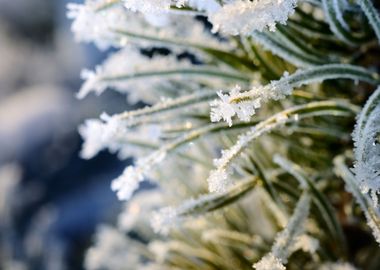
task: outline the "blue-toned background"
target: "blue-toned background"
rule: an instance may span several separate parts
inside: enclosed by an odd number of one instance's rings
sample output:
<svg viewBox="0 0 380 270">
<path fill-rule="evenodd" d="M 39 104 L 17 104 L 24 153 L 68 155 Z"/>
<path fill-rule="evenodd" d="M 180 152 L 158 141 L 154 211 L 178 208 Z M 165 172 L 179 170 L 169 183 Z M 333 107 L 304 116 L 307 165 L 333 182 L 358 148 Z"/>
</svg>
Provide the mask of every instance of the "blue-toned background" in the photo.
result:
<svg viewBox="0 0 380 270">
<path fill-rule="evenodd" d="M 104 152 L 92 160 L 82 160 L 77 156 L 81 146 L 81 140 L 77 132 L 78 125 L 86 118 L 99 116 L 104 110 L 110 114 L 127 108 L 125 96 L 109 91 L 99 98 L 92 96 L 80 101 L 75 99 L 74 95 L 81 83 L 79 76 L 81 68 L 86 67 L 91 68 L 108 54 L 89 46 L 76 44 L 70 31 L 70 23 L 65 17 L 67 0 L 0 0 L 0 230 L 0 269 L 50 269 L 82 269 L 83 252 L 91 242 L 96 225 L 102 222 L 112 222 L 121 205 L 109 188 L 111 179 L 122 171 L 125 162 L 118 161 L 116 157 Z"/>
</svg>

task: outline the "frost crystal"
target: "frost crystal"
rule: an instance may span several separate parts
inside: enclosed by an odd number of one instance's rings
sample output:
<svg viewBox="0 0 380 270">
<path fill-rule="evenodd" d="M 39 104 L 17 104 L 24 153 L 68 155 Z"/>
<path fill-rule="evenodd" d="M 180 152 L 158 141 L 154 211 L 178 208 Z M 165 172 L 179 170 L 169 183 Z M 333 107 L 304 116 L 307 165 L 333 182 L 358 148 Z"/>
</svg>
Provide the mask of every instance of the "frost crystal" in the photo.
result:
<svg viewBox="0 0 380 270">
<path fill-rule="evenodd" d="M 107 149 L 113 153 L 118 152 L 118 157 L 122 159 L 147 153 L 142 148 L 134 144 L 150 142 L 151 143 L 158 143 L 161 135 L 161 129 L 156 124 L 132 127 L 134 119 L 122 119 L 122 115 L 107 116 L 104 112 L 99 119 L 88 119 L 79 128 L 79 132 L 84 141 L 81 152 L 81 157 L 85 159 L 90 159 L 97 155 L 102 150 Z"/>
<path fill-rule="evenodd" d="M 286 270 L 285 266 L 281 263 L 282 262 L 271 253 L 270 253 L 265 256 L 258 262 L 253 265 L 253 267 L 257 270 Z"/>
<path fill-rule="evenodd" d="M 138 189 L 140 182 L 142 182 L 156 164 L 160 163 L 166 156 L 166 152 L 158 150 L 147 157 L 138 159 L 135 166 L 129 166 L 125 169 L 121 175 L 112 181 L 111 188 L 112 190 L 117 192 L 117 197 L 118 195 L 119 200 L 129 200 L 134 192 Z"/>
<path fill-rule="evenodd" d="M 164 235 L 168 234 L 171 228 L 172 229 L 177 224 L 179 220 L 178 213 L 176 209 L 172 207 L 165 207 L 154 213 L 153 214 L 151 220 L 151 225 L 154 231 L 154 232 L 163 234 Z"/>
<path fill-rule="evenodd" d="M 197 217 L 207 212 L 207 207 L 213 208 L 215 201 L 213 204 L 213 200 L 217 201 L 218 195 L 214 194 L 205 194 L 195 199 L 191 198 L 185 201 L 177 207 L 166 207 L 162 208 L 154 213 L 151 220 L 151 224 L 155 232 L 163 234 L 167 234 L 171 229 L 176 227 L 184 221 L 189 217 Z"/>
<path fill-rule="evenodd" d="M 210 176 L 207 180 L 210 193 L 211 192 L 221 193 L 226 191 L 232 184 L 232 182 L 228 180 L 228 175 L 225 169 L 222 169 L 218 170 L 214 170 L 210 172 Z"/>
<path fill-rule="evenodd" d="M 220 90 L 218 93 L 220 100 L 215 100 L 210 103 L 211 109 L 211 114 L 210 112 L 212 122 L 217 122 L 222 119 L 227 122 L 232 127 L 232 117 L 237 115 L 240 120 L 245 121 L 249 121 L 251 116 L 255 114 L 255 109 L 260 107 L 260 98 L 255 99 L 245 100 L 235 103 L 231 101 L 239 98 L 240 90 L 241 90 L 240 86 L 235 86 L 228 95 L 224 95 Z"/>
<path fill-rule="evenodd" d="M 90 119 L 86 120 L 84 124 L 79 127 L 79 132 L 83 139 L 84 139 L 84 143 L 82 147 L 81 156 L 82 158 L 89 159 L 93 157 L 100 151 L 106 148 L 113 148 L 116 142 L 118 137 L 125 133 L 121 120 L 115 117 L 111 117 L 104 113 L 103 113 L 100 120 L 96 119 Z"/>
<path fill-rule="evenodd" d="M 94 71 L 92 71 L 88 69 L 83 69 L 81 72 L 81 76 L 80 74 L 81 79 L 85 81 L 81 87 L 80 91 L 76 95 L 78 99 L 82 99 L 83 98 L 89 93 L 93 91 L 98 95 L 99 95 L 106 90 L 107 86 L 106 84 L 101 82 L 101 77 L 98 75 L 102 73 L 102 68 L 99 66 L 97 66 Z"/>
<path fill-rule="evenodd" d="M 314 254 L 317 250 L 319 247 L 319 242 L 317 239 L 305 234 L 302 235 L 298 236 L 295 240 L 292 251 L 301 250 L 305 252 L 309 252 L 310 254 Z"/>
<path fill-rule="evenodd" d="M 102 0 L 88 0 L 83 4 L 69 3 L 67 17 L 74 20 L 73 21 L 71 28 L 75 35 L 75 40 L 83 42 L 94 42 L 99 49 L 104 50 L 115 44 L 119 43 L 119 38 L 110 29 L 121 28 L 128 24 L 127 19 L 124 9 L 119 5 L 116 5 L 107 9 L 108 10 L 97 11 L 97 9 L 106 2 Z"/>
<path fill-rule="evenodd" d="M 151 90 L 159 85 L 163 85 L 169 81 L 167 76 L 154 76 L 154 73 L 164 70 L 191 67 L 189 60 L 178 61 L 175 56 L 156 56 L 152 58 L 142 55 L 138 49 L 128 46 L 109 57 L 102 65 L 97 67 L 93 72 L 86 70 L 82 72 L 82 77 L 86 80 L 82 86 L 77 96 L 82 99 L 93 90 L 96 94 L 101 94 L 106 88 L 111 87 L 123 93 L 129 93 L 129 98 L 133 103 L 142 100 L 148 102 L 155 102 L 160 98 Z M 135 77 L 136 73 L 145 73 L 149 73 L 145 76 L 139 77 Z M 171 79 L 178 78 L 182 78 L 179 74 L 178 76 L 170 76 Z"/>
<path fill-rule="evenodd" d="M 242 121 L 248 122 L 255 113 L 255 110 L 261 107 L 261 104 L 270 100 L 279 100 L 292 93 L 292 89 L 287 81 L 287 72 L 283 78 L 278 81 L 273 81 L 269 84 L 265 86 L 252 86 L 251 90 L 241 92 L 241 86 L 236 86 L 230 91 L 229 95 L 218 92 L 219 100 L 215 100 L 210 103 L 211 108 L 210 117 L 212 122 L 217 122 L 223 119 L 225 121 L 232 127 L 232 119 L 235 115 Z"/>
<path fill-rule="evenodd" d="M 170 0 L 123 0 L 124 6 L 129 9 L 133 11 L 139 11 L 143 13 L 157 13 L 164 12 L 169 10 L 172 1 Z"/>
<path fill-rule="evenodd" d="M 209 19 L 213 26 L 213 31 L 219 31 L 226 34 L 237 35 L 241 34 L 244 35 L 250 35 L 255 30 L 262 31 L 268 27 L 274 32 L 276 23 L 285 24 L 289 16 L 294 13 L 295 5 L 296 7 L 297 0 L 261 0 L 245 1 L 237 0 L 225 5 L 218 11 L 209 15 Z"/>
<path fill-rule="evenodd" d="M 144 179 L 143 169 L 138 167 L 128 166 L 123 172 L 120 176 L 112 181 L 111 189 L 114 191 L 117 191 L 117 197 L 121 200 L 128 200 L 132 195 L 138 188 L 139 187 L 139 183 L 143 181 Z"/>
<path fill-rule="evenodd" d="M 210 14 L 219 10 L 221 7 L 217 0 L 184 0 L 182 1 L 186 3 L 185 4 L 195 9 L 202 11 L 206 11 L 206 13 Z"/>
<path fill-rule="evenodd" d="M 353 134 L 353 138 L 355 142 L 355 157 L 356 161 L 354 165 L 354 171 L 362 192 L 370 194 L 374 205 L 376 208 L 378 205 L 378 197 L 380 193 L 380 88 L 378 88 L 369 99 L 367 102 L 358 118 L 358 123 Z"/>
<path fill-rule="evenodd" d="M 211 172 L 207 180 L 209 185 L 209 192 L 217 192 L 219 193 L 224 192 L 230 187 L 232 183 L 228 177 L 230 170 L 227 171 L 228 167 L 232 160 L 238 156 L 248 144 L 265 133 L 269 132 L 275 128 L 284 124 L 288 119 L 287 115 L 282 114 L 278 114 L 273 117 L 273 121 L 270 123 L 265 125 L 263 124 L 255 126 L 251 130 L 244 134 L 239 136 L 237 142 L 231 148 L 226 150 L 222 150 L 222 156 L 218 159 L 214 159 L 214 164 L 217 168 Z"/>
</svg>

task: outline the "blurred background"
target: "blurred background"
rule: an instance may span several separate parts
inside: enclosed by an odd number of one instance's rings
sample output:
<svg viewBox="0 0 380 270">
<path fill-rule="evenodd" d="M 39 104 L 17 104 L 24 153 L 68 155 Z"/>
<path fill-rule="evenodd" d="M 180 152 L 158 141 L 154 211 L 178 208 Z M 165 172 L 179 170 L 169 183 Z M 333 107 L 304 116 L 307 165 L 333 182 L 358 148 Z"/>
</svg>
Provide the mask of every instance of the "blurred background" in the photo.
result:
<svg viewBox="0 0 380 270">
<path fill-rule="evenodd" d="M 36 269 L 41 270 L 82 269 L 84 251 L 90 244 L 97 224 L 113 221 L 121 205 L 109 188 L 111 179 L 119 174 L 125 166 L 125 162 L 118 161 L 116 157 L 105 152 L 90 161 L 82 160 L 77 156 L 82 144 L 76 128 L 84 119 L 97 117 L 103 112 L 112 113 L 126 109 L 126 97 L 110 90 L 100 97 L 90 96 L 84 100 L 76 100 L 75 95 L 81 84 L 79 77 L 80 70 L 85 67 L 92 68 L 106 56 L 108 52 L 100 52 L 91 45 L 86 46 L 75 43 L 70 30 L 70 22 L 66 17 L 66 3 L 76 1 L 56 0 L 0 0 L 0 175 L 0 269 Z"/>
</svg>

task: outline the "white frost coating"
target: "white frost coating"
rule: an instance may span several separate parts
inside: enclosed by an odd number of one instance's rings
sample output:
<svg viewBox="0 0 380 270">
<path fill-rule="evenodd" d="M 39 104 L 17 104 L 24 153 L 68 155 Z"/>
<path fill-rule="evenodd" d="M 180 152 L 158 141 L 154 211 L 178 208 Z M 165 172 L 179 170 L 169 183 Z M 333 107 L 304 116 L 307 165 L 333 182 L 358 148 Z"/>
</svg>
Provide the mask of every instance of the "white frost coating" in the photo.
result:
<svg viewBox="0 0 380 270">
<path fill-rule="evenodd" d="M 305 228 L 305 223 L 309 214 L 311 197 L 307 194 L 303 194 L 298 202 L 293 214 L 284 230 L 277 234 L 275 241 L 270 253 L 265 256 L 257 263 L 252 266 L 257 270 L 282 269 L 286 269 L 284 265 L 287 263 L 287 259 L 295 249 L 300 236 L 304 233 Z"/>
<path fill-rule="evenodd" d="M 137 11 L 146 15 L 153 14 L 157 14 L 164 16 L 176 12 L 170 9 L 171 5 L 179 7 L 187 6 L 199 11 L 204 12 L 213 26 L 213 31 L 224 34 L 239 35 L 237 34 L 250 35 L 255 30 L 263 31 L 267 28 L 274 30 L 277 23 L 285 24 L 289 16 L 293 14 L 298 0 L 264 0 L 242 1 L 243 0 L 228 1 L 222 5 L 217 0 L 178 0 L 174 1 L 168 0 L 123 0 L 124 7 L 132 11 Z"/>
<path fill-rule="evenodd" d="M 299 236 L 300 236 L 304 233 L 306 220 L 309 214 L 310 206 L 310 195 L 304 194 L 298 202 L 293 214 L 284 230 L 277 234 L 274 245 L 272 247 L 272 253 L 277 257 L 284 263 L 286 263 L 287 259 L 290 255 L 296 244 Z"/>
<path fill-rule="evenodd" d="M 79 127 L 79 132 L 83 139 L 84 139 L 84 143 L 80 154 L 82 158 L 86 159 L 90 159 L 94 157 L 98 152 L 106 148 L 112 147 L 116 142 L 117 137 L 124 133 L 123 126 L 120 120 L 114 117 L 111 117 L 104 113 L 103 113 L 99 119 L 90 119 L 86 120 L 84 124 Z"/>
<path fill-rule="evenodd" d="M 255 109 L 259 108 L 261 104 L 260 103 L 261 99 L 260 98 L 243 101 L 236 103 L 231 102 L 231 100 L 238 98 L 241 90 L 241 86 L 235 86 L 229 94 L 223 94 L 221 90 L 218 93 L 220 100 L 215 100 L 210 103 L 211 108 L 211 112 L 210 114 L 212 122 L 218 122 L 223 119 L 225 121 L 232 127 L 232 117 L 237 115 L 240 120 L 248 122 L 251 117 L 255 113 Z"/>
<path fill-rule="evenodd" d="M 129 98 L 133 103 L 142 100 L 148 102 L 155 102 L 158 98 L 158 94 L 155 96 L 153 89 L 160 84 L 169 82 L 166 76 L 147 76 L 139 78 L 132 78 L 136 73 L 147 72 L 158 72 L 161 70 L 183 68 L 191 66 L 190 61 L 178 61 L 175 56 L 156 56 L 152 58 L 142 55 L 138 49 L 129 46 L 124 48 L 116 53 L 111 55 L 101 66 L 96 67 L 95 71 L 83 70 L 82 77 L 85 81 L 82 86 L 77 95 L 78 98 L 83 98 L 92 91 L 99 95 L 106 89 L 110 87 L 123 93 L 129 93 Z M 124 79 L 120 78 L 116 79 L 114 78 L 125 76 L 128 77 Z M 176 78 L 181 76 L 170 76 L 171 79 Z"/>
<path fill-rule="evenodd" d="M 83 81 L 84 79 L 84 81 L 79 91 L 76 96 L 78 99 L 82 99 L 89 93 L 93 91 L 94 92 L 98 95 L 99 95 L 104 92 L 107 88 L 106 84 L 101 82 L 100 75 L 102 72 L 102 68 L 99 66 L 97 66 L 94 71 L 87 69 L 83 69 L 81 72 L 80 76 Z"/>
<path fill-rule="evenodd" d="M 125 1 L 125 6 L 130 6 L 134 8 L 128 9 L 124 8 L 120 3 L 115 3 L 103 9 L 101 7 L 106 5 L 108 1 L 102 0 L 88 0 L 83 4 L 69 3 L 68 8 L 67 17 L 73 20 L 71 28 L 78 42 L 93 42 L 99 49 L 104 50 L 110 47 L 123 47 L 128 43 L 137 44 L 142 46 L 160 43 L 159 40 L 149 41 L 145 39 L 127 38 L 123 35 L 114 31 L 125 31 L 141 35 L 152 36 L 156 38 L 165 38 L 186 40 L 188 42 L 211 45 L 216 47 L 225 48 L 225 43 L 218 42 L 209 32 L 205 30 L 204 25 L 191 16 L 184 16 L 166 12 L 166 5 L 157 6 L 148 4 L 154 1 L 146 1 L 145 5 L 141 5 L 141 1 Z M 138 9 L 151 10 L 151 12 L 133 12 Z M 163 8 L 164 12 L 156 12 Z M 164 43 L 164 47 L 170 45 Z M 210 8 L 208 5 L 203 8 Z"/>
<path fill-rule="evenodd" d="M 208 188 L 210 192 L 222 193 L 226 191 L 233 183 L 229 178 L 228 180 L 229 173 L 227 173 L 226 169 L 222 168 L 219 169 L 211 171 L 209 176 L 207 180 L 208 184 Z M 217 158 L 216 160 L 215 158 L 214 163 L 218 162 Z"/>
<path fill-rule="evenodd" d="M 149 13 L 154 13 L 162 15 L 164 13 L 175 12 L 172 10 L 170 10 L 170 7 L 175 5 L 178 8 L 186 6 L 193 8 L 200 11 L 205 11 L 208 13 L 214 12 L 220 8 L 220 4 L 215 0 L 123 0 L 124 6 L 129 9 L 133 11 L 138 11 L 146 14 Z"/>
<path fill-rule="evenodd" d="M 136 265 L 140 262 L 140 257 L 137 250 L 128 241 L 122 233 L 116 229 L 109 226 L 103 225 L 98 228 L 94 245 L 88 249 L 87 253 L 86 253 L 84 265 L 87 270 L 112 269 L 124 269 L 126 260 L 130 265 Z"/>
<path fill-rule="evenodd" d="M 366 217 L 367 221 L 367 225 L 372 229 L 372 233 L 374 237 L 378 244 L 380 244 L 380 233 L 379 224 L 376 224 L 374 219 L 370 216 L 368 211 L 365 211 L 364 213 Z"/>
<path fill-rule="evenodd" d="M 260 108 L 262 104 L 271 100 L 279 100 L 292 93 L 292 89 L 287 81 L 288 73 L 285 73 L 282 79 L 277 81 L 273 81 L 269 84 L 265 86 L 259 86 L 255 85 L 248 91 L 241 91 L 241 86 L 236 86 L 231 90 L 229 94 L 223 94 L 222 91 L 217 92 L 220 99 L 210 102 L 211 109 L 210 116 L 212 122 L 218 122 L 223 119 L 232 127 L 232 119 L 235 115 L 242 121 L 248 122 L 255 113 L 256 109 Z"/>
<path fill-rule="evenodd" d="M 306 234 L 304 234 L 295 238 L 295 241 L 292 249 L 292 253 L 294 251 L 301 250 L 304 252 L 309 252 L 307 253 L 313 254 L 317 251 L 319 247 L 319 240 Z"/>
<path fill-rule="evenodd" d="M 67 17 L 73 20 L 71 28 L 76 40 L 82 42 L 94 42 L 97 47 L 102 50 L 108 49 L 111 46 L 120 43 L 119 37 L 112 32 L 111 29 L 118 28 L 123 28 L 128 25 L 126 13 L 120 5 L 116 5 L 107 9 L 108 10 L 96 11 L 100 6 L 106 2 L 103 0 L 88 0 L 83 4 L 68 3 L 67 8 L 68 8 Z"/>
<path fill-rule="evenodd" d="M 178 210 L 173 207 L 168 206 L 170 207 L 166 207 L 162 208 L 154 213 L 153 214 L 151 220 L 151 225 L 155 233 L 159 233 L 163 235 L 167 235 L 172 228 L 176 227 L 179 223 L 181 219 L 178 215 Z"/>
<path fill-rule="evenodd" d="M 138 188 L 140 183 L 147 177 L 148 177 L 150 172 L 156 164 L 160 163 L 166 156 L 166 152 L 158 150 L 154 152 L 147 157 L 138 159 L 135 166 L 130 166 L 126 167 L 122 174 L 118 177 L 112 181 L 111 188 L 113 191 L 117 192 L 117 196 L 119 200 L 129 200 L 133 194 Z"/>
<path fill-rule="evenodd" d="M 161 13 L 169 10 L 172 1 L 170 0 L 123 0 L 124 5 L 126 8 L 136 12 L 137 11 L 144 13 Z"/>
<path fill-rule="evenodd" d="M 263 126 L 263 124 L 259 124 L 246 133 L 239 136 L 238 141 L 230 149 L 226 150 L 222 150 L 222 156 L 218 159 L 214 159 L 214 164 L 216 169 L 211 171 L 208 179 L 207 179 L 209 190 L 210 192 L 214 192 L 221 193 L 226 191 L 233 183 L 228 177 L 230 173 L 229 166 L 228 166 L 236 156 L 238 156 L 245 147 L 251 142 L 265 133 L 270 131 L 279 126 L 285 124 L 288 119 L 287 114 L 279 114 L 272 118 L 271 122 Z"/>
<path fill-rule="evenodd" d="M 367 221 L 367 225 L 372 229 L 372 233 L 376 241 L 380 244 L 380 223 L 376 211 L 372 206 L 370 198 L 361 192 L 356 182 L 356 178 L 348 171 L 347 173 L 343 173 L 344 172 L 338 172 L 342 177 L 346 184 L 345 187 L 348 192 L 354 195 L 357 202 L 363 211 Z M 357 129 L 359 125 L 355 128 Z"/>
<path fill-rule="evenodd" d="M 90 159 L 97 155 L 102 150 L 107 149 L 113 153 L 118 152 L 119 158 L 124 159 L 131 156 L 135 156 L 145 152 L 140 147 L 132 145 L 134 142 L 138 142 L 142 143 L 146 142 L 153 143 L 158 143 L 161 133 L 160 128 L 156 125 L 145 125 L 133 128 L 129 128 L 129 121 L 121 119 L 120 115 L 109 116 L 104 112 L 100 117 L 100 119 L 89 119 L 85 121 L 85 123 L 80 126 L 78 130 L 84 141 L 80 155 L 85 159 Z"/>
<path fill-rule="evenodd" d="M 169 233 L 170 230 L 176 227 L 181 224 L 181 222 L 185 221 L 187 216 L 191 215 L 193 217 L 197 217 L 197 213 L 191 211 L 198 206 L 206 203 L 211 200 L 217 196 L 214 194 L 207 194 L 195 199 L 192 198 L 185 201 L 180 205 L 176 207 L 172 207 L 170 206 L 162 208 L 157 211 L 152 215 L 151 224 L 152 227 L 155 232 L 165 235 Z"/>
<path fill-rule="evenodd" d="M 369 193 L 373 201 L 374 207 L 378 207 L 378 197 L 380 193 L 380 88 L 378 88 L 368 100 L 361 113 L 358 117 L 358 121 L 353 136 L 355 147 L 354 151 L 355 157 L 354 172 L 360 188 L 363 194 Z"/>
<path fill-rule="evenodd" d="M 240 34 L 245 35 L 250 35 L 255 30 L 262 31 L 268 28 L 274 32 L 276 23 L 285 24 L 289 16 L 293 14 L 298 0 L 261 0 L 245 1 L 237 0 L 223 6 L 221 9 L 214 13 L 209 14 L 209 19 L 213 26 L 213 31 L 217 32 L 218 31 L 225 34 L 238 35 Z"/>
<path fill-rule="evenodd" d="M 178 2 L 182 1 L 184 4 L 197 10 L 204 11 L 208 14 L 211 14 L 217 11 L 221 8 L 220 4 L 215 0 L 180 0 Z"/>
<path fill-rule="evenodd" d="M 254 264 L 253 267 L 257 270 L 286 270 L 285 266 L 283 265 L 279 259 L 275 257 L 272 253 L 268 253 L 267 255 L 263 257 L 260 261 Z"/>
</svg>

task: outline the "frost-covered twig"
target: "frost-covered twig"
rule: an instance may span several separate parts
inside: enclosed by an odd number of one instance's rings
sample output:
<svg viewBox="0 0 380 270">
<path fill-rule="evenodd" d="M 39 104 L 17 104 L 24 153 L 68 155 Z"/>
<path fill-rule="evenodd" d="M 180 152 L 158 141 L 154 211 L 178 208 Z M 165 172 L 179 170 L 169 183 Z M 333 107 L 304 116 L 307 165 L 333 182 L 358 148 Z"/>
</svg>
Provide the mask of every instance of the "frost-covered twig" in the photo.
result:
<svg viewBox="0 0 380 270">
<path fill-rule="evenodd" d="M 284 230 L 277 234 L 275 241 L 272 247 L 271 252 L 266 255 L 258 262 L 253 265 L 254 268 L 258 270 L 285 270 L 285 265 L 293 249 L 293 247 L 296 243 L 297 237 L 303 234 L 306 220 L 309 214 L 310 206 L 310 196 L 306 191 L 302 196 L 298 202 L 293 214 Z"/>
<path fill-rule="evenodd" d="M 374 206 L 378 208 L 378 197 L 380 194 L 380 144 L 379 140 L 380 132 L 380 86 L 371 96 L 366 103 L 362 111 L 358 117 L 357 124 L 353 133 L 353 139 L 355 143 L 355 158 L 354 171 L 360 187 L 363 193 L 370 193 Z"/>
<path fill-rule="evenodd" d="M 162 56 L 155 56 L 151 58 L 141 54 L 139 50 L 133 47 L 127 46 L 110 57 L 100 66 L 96 67 L 95 71 L 85 70 L 82 73 L 82 77 L 85 81 L 77 95 L 78 98 L 83 98 L 92 91 L 99 95 L 106 89 L 110 87 L 125 93 L 129 93 L 129 98 L 135 102 L 142 100 L 149 102 L 158 101 L 160 94 L 155 92 L 150 89 L 170 85 L 170 80 L 176 80 L 189 81 L 198 79 L 199 83 L 203 82 L 212 81 L 216 79 L 224 81 L 231 81 L 243 83 L 248 83 L 251 79 L 246 75 L 232 70 L 203 65 L 193 65 L 190 61 L 184 60 L 178 60 L 174 55 Z"/>
<path fill-rule="evenodd" d="M 353 34 L 348 27 L 343 19 L 340 9 L 338 5 L 338 0 L 323 0 L 322 3 L 326 16 L 328 22 L 333 33 L 343 41 L 352 46 L 356 46 L 361 43 L 367 40 L 367 36 L 358 36 Z"/>
<path fill-rule="evenodd" d="M 233 183 L 228 179 L 229 173 L 228 167 L 239 154 L 254 140 L 264 134 L 270 132 L 274 129 L 281 127 L 288 123 L 307 117 L 326 114 L 327 115 L 335 114 L 333 112 L 335 109 L 338 114 L 342 112 L 352 114 L 357 109 L 348 104 L 327 101 L 324 102 L 314 102 L 304 105 L 300 105 L 278 113 L 254 126 L 250 131 L 242 135 L 240 135 L 238 141 L 230 149 L 222 151 L 222 156 L 218 159 L 214 159 L 215 170 L 211 171 L 210 175 L 208 179 L 209 189 L 212 192 L 223 192 L 226 188 Z"/>
<path fill-rule="evenodd" d="M 372 229 L 372 233 L 377 242 L 380 244 L 380 215 L 378 211 L 374 209 L 369 199 L 366 195 L 361 193 L 356 180 L 353 174 L 349 170 L 345 164 L 343 156 L 337 156 L 334 160 L 335 170 L 336 174 L 342 177 L 346 184 L 346 190 L 353 194 L 354 197 L 364 213 L 365 217 L 366 217 L 368 226 Z"/>
<path fill-rule="evenodd" d="M 213 14 L 209 14 L 209 19 L 213 25 L 213 30 L 228 34 L 236 35 L 240 34 L 245 35 L 250 35 L 255 30 L 261 31 L 268 28 L 274 32 L 276 23 L 285 24 L 289 16 L 293 14 L 297 1 L 295 0 L 255 0 L 253 1 L 233 1 L 230 3 L 226 4 L 219 10 Z"/>
<path fill-rule="evenodd" d="M 251 116 L 255 114 L 255 109 L 259 108 L 261 104 L 270 100 L 275 100 L 282 99 L 291 94 L 293 89 L 300 86 L 332 79 L 345 79 L 358 80 L 374 84 L 378 83 L 380 78 L 379 75 L 361 67 L 341 64 L 332 64 L 328 65 L 324 65 L 304 70 L 300 70 L 289 76 L 287 72 L 280 80 L 274 81 L 269 84 L 264 86 L 253 86 L 251 90 L 241 92 L 241 87 L 234 87 L 228 95 L 223 94 L 220 90 L 218 94 L 221 99 L 211 102 L 211 120 L 214 122 L 224 120 L 228 122 L 231 127 L 233 118 L 236 114 L 240 120 L 245 121 L 249 120 Z"/>
<path fill-rule="evenodd" d="M 375 8 L 371 0 L 357 0 L 358 4 L 360 5 L 368 19 L 380 43 L 380 17 L 379 13 Z"/>
<path fill-rule="evenodd" d="M 166 207 L 161 209 L 152 216 L 152 226 L 155 231 L 166 234 L 173 228 L 186 218 L 191 217 L 197 217 L 216 210 L 232 203 L 241 198 L 254 188 L 258 180 L 255 176 L 251 179 L 242 181 L 241 183 L 231 188 L 222 194 L 209 194 L 203 195 L 196 199 L 191 199 L 187 200 L 177 207 Z"/>
</svg>

